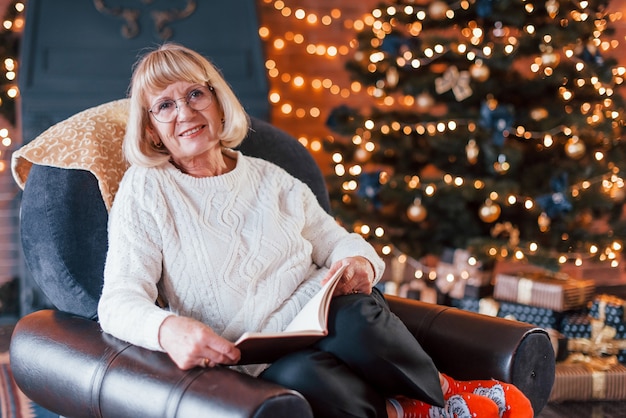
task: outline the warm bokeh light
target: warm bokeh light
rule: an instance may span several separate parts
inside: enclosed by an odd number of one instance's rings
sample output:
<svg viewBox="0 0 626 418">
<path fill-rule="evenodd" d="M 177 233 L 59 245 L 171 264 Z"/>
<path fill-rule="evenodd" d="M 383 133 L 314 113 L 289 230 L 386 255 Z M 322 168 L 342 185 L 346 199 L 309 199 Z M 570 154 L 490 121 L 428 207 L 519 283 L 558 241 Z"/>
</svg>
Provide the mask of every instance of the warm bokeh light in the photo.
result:
<svg viewBox="0 0 626 418">
<path fill-rule="evenodd" d="M 553 48 L 556 39 L 533 22 L 521 28 L 509 28 L 501 22 L 486 30 L 479 21 L 469 22 L 462 30 L 463 36 L 459 42 L 417 43 L 390 60 L 388 51 L 383 52 L 381 48 L 402 20 L 404 15 L 416 17 L 418 21 L 402 27 L 402 31 L 418 37 L 426 28 L 424 22 L 434 18 L 455 20 L 459 10 L 473 7 L 473 2 L 463 1 L 438 9 L 432 5 L 413 4 L 381 6 L 379 1 L 373 1 L 356 11 L 338 7 L 330 11 L 293 1 L 263 0 L 274 19 L 280 19 L 280 25 L 265 23 L 258 32 L 267 44 L 267 68 L 272 87 L 269 99 L 273 105 L 276 119 L 292 129 L 302 143 L 324 160 L 322 137 L 328 136 L 328 129 L 324 125 L 331 109 L 341 104 L 377 107 L 386 111 L 405 110 L 426 111 L 436 105 L 436 97 L 394 91 L 393 86 L 402 82 L 403 72 L 381 71 L 390 67 L 420 69 L 430 65 L 445 54 L 455 54 L 460 63 L 466 59 L 467 65 L 459 66 L 456 73 L 441 73 L 441 78 L 483 80 L 490 77 L 487 61 L 493 57 L 514 56 L 519 52 L 521 36 L 539 36 L 545 47 L 537 51 L 536 58 L 517 64 L 526 66 L 525 72 L 547 78 L 554 77 L 560 64 L 569 60 L 579 74 L 570 84 L 563 83 L 556 99 L 561 101 L 566 112 L 581 112 L 591 127 L 610 119 L 619 124 L 624 115 L 614 109 L 613 96 L 626 77 L 625 66 L 615 67 L 611 84 L 588 75 L 589 67 L 572 45 L 561 49 Z M 359 147 L 353 157 L 366 164 L 370 154 L 363 144 L 377 144 L 369 138 L 398 132 L 407 137 L 463 137 L 468 158 L 484 158 L 470 141 L 477 129 L 476 121 L 444 117 L 437 120 L 420 119 L 410 123 L 392 119 L 381 125 L 367 117 L 352 140 Z M 584 149 L 572 139 L 578 134 L 565 124 L 540 130 L 522 123 L 507 132 L 508 138 L 534 144 L 539 151 L 566 152 L 573 159 L 587 157 L 598 163 L 606 162 L 608 156 L 603 149 Z M 434 199 L 447 187 L 471 188 L 488 196 L 490 183 L 482 180 L 457 176 L 444 171 L 438 174 L 442 181 L 417 182 L 409 177 L 406 186 Z M 573 197 L 577 197 L 601 183 L 608 196 L 622 196 L 621 177 L 607 179 L 602 175 L 567 185 Z M 513 193 L 494 193 L 492 201 L 502 210 L 508 207 L 535 214 L 540 206 L 535 196 Z M 378 79 L 376 83 L 364 85 L 361 80 L 351 80 L 342 64 L 354 55 L 354 60 L 367 60 L 369 73 Z M 595 19 L 594 46 L 603 53 L 609 54 L 617 48 L 623 48 L 624 36 L 615 39 L 603 38 L 604 25 L 600 19 Z M 581 89 L 592 89 L 604 99 L 600 106 L 590 102 L 576 108 L 567 108 L 568 103 L 577 103 Z M 370 51 L 359 58 L 357 34 L 373 33 Z M 542 247 L 537 241 L 520 250 L 508 252 L 513 258 L 525 259 L 525 252 L 538 252 Z M 512 163 L 505 158 L 494 161 L 493 170 L 501 176 L 512 170 Z M 582 11 L 575 11 L 571 16 L 572 21 L 587 21 L 590 15 Z M 530 117 L 534 122 L 546 119 L 546 109 L 537 109 Z M 349 166 L 335 163 L 331 171 L 342 177 Z M 529 14 L 538 13 L 537 5 L 525 3 L 525 11 Z M 538 227 L 549 232 L 550 226 L 537 214 Z M 622 12 L 612 12 L 606 16 L 610 21 L 620 21 Z M 356 190 L 358 183 L 345 182 L 345 190 Z M 577 259 L 575 254 L 565 254 L 563 263 Z M 300 63 L 289 62 L 295 56 L 308 58 Z M 451 85 L 446 90 L 458 95 L 460 90 Z M 490 37 L 495 35 L 499 42 L 483 43 Z M 585 264 L 586 257 L 578 257 Z M 311 71 L 303 71 L 303 65 Z"/>
</svg>

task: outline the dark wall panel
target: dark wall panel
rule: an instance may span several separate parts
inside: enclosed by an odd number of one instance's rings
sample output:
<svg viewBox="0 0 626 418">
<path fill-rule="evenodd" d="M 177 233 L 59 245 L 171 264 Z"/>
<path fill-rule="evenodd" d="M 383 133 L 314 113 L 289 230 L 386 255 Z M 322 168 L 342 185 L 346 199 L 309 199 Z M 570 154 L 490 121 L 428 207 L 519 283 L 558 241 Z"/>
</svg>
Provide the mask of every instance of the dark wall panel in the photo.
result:
<svg viewBox="0 0 626 418">
<path fill-rule="evenodd" d="M 258 34 L 258 18 L 255 0 L 214 1 L 210 0 L 54 0 L 29 0 L 26 13 L 26 26 L 22 43 L 21 67 L 19 80 L 22 98 L 21 117 L 24 141 L 28 142 L 52 124 L 88 107 L 125 96 L 134 62 L 143 50 L 165 42 L 157 28 L 153 14 L 166 11 L 181 10 L 195 5 L 195 10 L 187 17 L 172 21 L 163 28 L 173 33 L 169 40 L 179 42 L 206 55 L 220 68 L 250 114 L 264 119 L 268 119 L 267 85 L 261 41 Z M 129 22 L 111 13 L 123 10 L 128 14 L 134 13 L 137 19 L 129 19 L 137 35 L 130 37 L 122 33 Z M 96 4 L 104 5 L 108 11 L 98 11 Z"/>
<path fill-rule="evenodd" d="M 250 114 L 267 120 L 269 114 L 268 91 L 261 41 L 259 37 L 256 4 L 254 0 L 231 0 L 227 1 L 199 0 L 29 0 L 27 4 L 25 29 L 22 42 L 19 80 L 21 95 L 19 117 L 24 143 L 32 140 L 51 125 L 89 107 L 125 97 L 134 63 L 143 50 L 165 42 L 155 25 L 152 13 L 180 9 L 195 4 L 195 10 L 186 18 L 173 21 L 165 27 L 172 31 L 171 41 L 179 42 L 200 52 L 211 59 L 223 73 Z M 48 307 L 49 303 L 31 277 L 23 262 L 20 260 L 20 310 L 23 315 L 35 310 Z M 125 36 L 122 32 L 126 24 L 125 20 L 97 9 L 96 4 L 136 14 L 136 36 Z"/>
</svg>

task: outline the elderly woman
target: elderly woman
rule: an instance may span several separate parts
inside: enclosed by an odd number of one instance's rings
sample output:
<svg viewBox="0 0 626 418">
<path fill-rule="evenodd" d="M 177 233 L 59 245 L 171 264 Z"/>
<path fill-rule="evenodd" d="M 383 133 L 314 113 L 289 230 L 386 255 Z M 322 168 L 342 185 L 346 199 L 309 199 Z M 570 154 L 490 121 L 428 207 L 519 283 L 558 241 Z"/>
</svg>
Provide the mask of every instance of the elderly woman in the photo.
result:
<svg viewBox="0 0 626 418">
<path fill-rule="evenodd" d="M 125 156 L 131 165 L 120 184 L 109 218 L 109 249 L 106 260 L 104 285 L 98 313 L 103 330 L 121 339 L 149 349 L 165 351 L 180 368 L 227 366 L 296 390 L 308 399 L 316 416 L 324 417 L 469 416 L 494 417 L 515 413 L 515 417 L 532 416 L 531 404 L 516 388 L 497 381 L 458 382 L 438 372 L 430 358 L 397 317 L 390 312 L 382 295 L 373 287 L 383 274 L 384 264 L 364 239 L 341 228 L 319 205 L 311 190 L 279 167 L 233 150 L 249 132 L 249 118 L 224 79 L 208 60 L 192 50 L 170 42 L 146 54 L 135 66 L 130 93 L 130 110 L 124 146 Z M 276 332 L 282 330 L 319 288 L 342 265 L 347 265 L 331 301 L 329 335 L 306 349 L 289 354 L 268 365 L 237 365 L 241 354 L 233 342 L 246 331 Z M 156 300 L 167 301 L 158 307 Z"/>
</svg>

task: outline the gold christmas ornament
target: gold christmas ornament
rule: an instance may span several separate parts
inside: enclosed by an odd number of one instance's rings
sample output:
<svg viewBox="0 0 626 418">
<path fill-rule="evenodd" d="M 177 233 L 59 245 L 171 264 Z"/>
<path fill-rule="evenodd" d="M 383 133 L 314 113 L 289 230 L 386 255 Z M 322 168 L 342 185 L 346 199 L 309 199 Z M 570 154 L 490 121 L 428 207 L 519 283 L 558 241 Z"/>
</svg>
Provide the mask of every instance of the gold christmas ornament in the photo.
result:
<svg viewBox="0 0 626 418">
<path fill-rule="evenodd" d="M 490 199 L 487 199 L 483 205 L 479 209 L 479 216 L 482 221 L 486 223 L 492 223 L 496 221 L 499 217 L 501 213 L 501 209 L 499 205 L 495 203 Z"/>
<path fill-rule="evenodd" d="M 427 215 L 427 211 L 425 207 L 421 204 L 421 199 L 416 198 L 413 203 L 413 204 L 408 207 L 407 212 L 407 216 L 411 221 L 416 222 L 420 222 L 425 219 Z"/>
<path fill-rule="evenodd" d="M 474 139 L 470 139 L 467 144 L 465 148 L 468 161 L 472 165 L 477 163 L 480 150 L 478 145 Z"/>
<path fill-rule="evenodd" d="M 567 156 L 573 159 L 580 159 L 585 155 L 586 149 L 584 142 L 580 140 L 577 136 L 571 136 L 567 141 L 564 147 L 565 152 Z"/>
</svg>

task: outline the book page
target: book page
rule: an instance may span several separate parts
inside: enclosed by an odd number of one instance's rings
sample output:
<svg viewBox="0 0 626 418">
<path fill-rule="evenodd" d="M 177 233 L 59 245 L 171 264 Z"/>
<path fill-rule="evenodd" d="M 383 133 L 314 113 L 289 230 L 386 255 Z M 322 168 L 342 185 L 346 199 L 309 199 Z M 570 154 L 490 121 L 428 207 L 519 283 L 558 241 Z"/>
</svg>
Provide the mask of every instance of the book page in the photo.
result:
<svg viewBox="0 0 626 418">
<path fill-rule="evenodd" d="M 241 359 L 240 364 L 250 364 L 271 362 L 284 355 L 311 345 L 324 336 L 327 332 L 326 324 L 329 307 L 333 292 L 346 267 L 342 266 L 312 299 L 308 302 L 284 331 L 271 333 L 253 332 L 244 333 L 235 343 L 241 351 Z"/>
<path fill-rule="evenodd" d="M 284 330 L 284 332 L 301 331 L 315 331 L 324 332 L 326 329 L 326 325 L 329 303 L 335 288 L 347 265 L 343 265 L 321 289 L 302 309 Z"/>
</svg>

